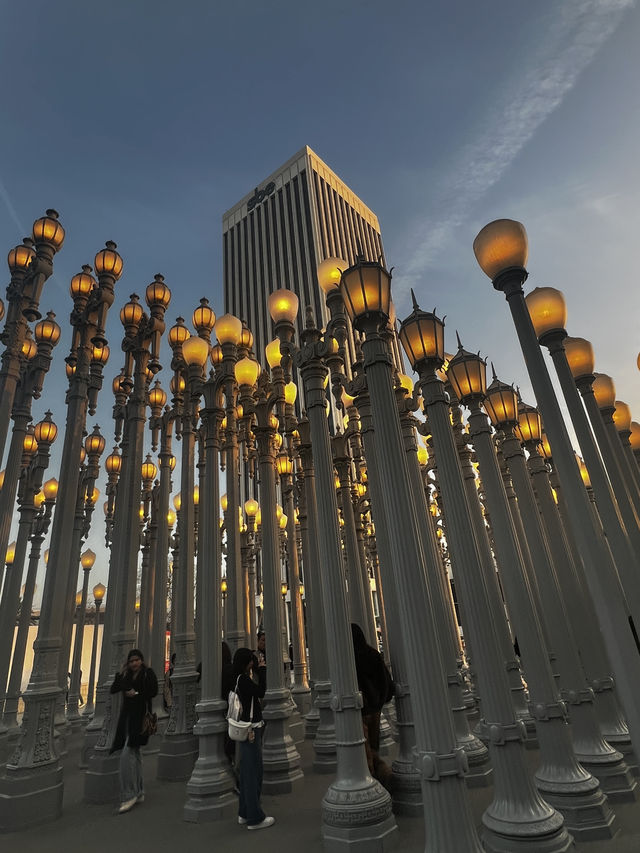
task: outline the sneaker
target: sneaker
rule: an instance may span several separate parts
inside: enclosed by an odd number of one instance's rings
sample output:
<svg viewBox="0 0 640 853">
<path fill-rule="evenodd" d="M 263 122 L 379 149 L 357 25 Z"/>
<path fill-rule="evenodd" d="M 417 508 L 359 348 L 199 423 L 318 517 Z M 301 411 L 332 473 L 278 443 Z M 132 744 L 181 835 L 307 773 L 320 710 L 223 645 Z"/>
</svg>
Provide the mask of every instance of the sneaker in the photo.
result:
<svg viewBox="0 0 640 853">
<path fill-rule="evenodd" d="M 137 798 L 133 798 L 128 800 L 122 803 L 119 808 L 118 813 L 121 814 L 128 812 L 137 802 Z"/>
<path fill-rule="evenodd" d="M 247 827 L 248 830 L 256 830 L 264 828 L 267 828 L 271 826 L 275 823 L 275 817 L 268 816 L 263 819 L 263 821 L 257 824 L 249 825 Z"/>
<path fill-rule="evenodd" d="M 238 817 L 238 824 L 241 825 L 246 825 L 248 821 L 247 820 L 246 818 L 239 816 Z"/>
<path fill-rule="evenodd" d="M 144 793 L 140 793 L 136 799 L 137 804 L 138 803 L 143 803 L 145 800 L 145 795 Z"/>
</svg>

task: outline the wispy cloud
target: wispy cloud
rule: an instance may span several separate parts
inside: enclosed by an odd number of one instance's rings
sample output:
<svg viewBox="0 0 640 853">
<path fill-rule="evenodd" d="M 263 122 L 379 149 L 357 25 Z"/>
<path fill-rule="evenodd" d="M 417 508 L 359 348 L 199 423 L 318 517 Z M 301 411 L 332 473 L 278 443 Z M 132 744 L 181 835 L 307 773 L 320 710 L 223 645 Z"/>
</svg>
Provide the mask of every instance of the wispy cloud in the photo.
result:
<svg viewBox="0 0 640 853">
<path fill-rule="evenodd" d="M 432 188 L 430 208 L 414 230 L 408 264 L 394 278 L 396 298 L 405 298 L 408 291 L 437 259 L 440 252 L 447 244 L 456 228 L 466 221 L 470 209 L 501 177 L 547 117 L 558 107 L 594 58 L 600 48 L 618 27 L 625 12 L 635 4 L 635 0 L 567 0 L 558 6 L 557 18 L 539 46 L 526 61 L 516 80 L 495 97 L 495 104 L 472 141 L 456 152 L 438 187 Z"/>
<path fill-rule="evenodd" d="M 12 203 L 8 192 L 3 182 L 0 179 L 0 197 L 3 201 L 11 218 L 17 226 L 20 232 L 24 234 L 31 233 L 26 231 Z"/>
</svg>

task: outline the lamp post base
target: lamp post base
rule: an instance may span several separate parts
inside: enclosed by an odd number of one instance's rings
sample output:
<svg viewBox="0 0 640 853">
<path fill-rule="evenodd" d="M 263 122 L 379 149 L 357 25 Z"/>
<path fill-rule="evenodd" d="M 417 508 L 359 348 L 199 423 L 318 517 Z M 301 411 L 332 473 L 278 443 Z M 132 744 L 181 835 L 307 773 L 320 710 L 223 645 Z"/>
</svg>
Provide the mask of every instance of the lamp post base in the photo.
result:
<svg viewBox="0 0 640 853">
<path fill-rule="evenodd" d="M 322 822 L 321 831 L 325 853 L 385 853 L 393 848 L 397 842 L 397 827 L 391 809 L 391 801 L 388 793 L 380 784 L 369 777 L 365 777 L 365 786 L 359 789 L 350 788 L 346 789 L 333 786 L 329 788 L 322 801 Z"/>
<path fill-rule="evenodd" d="M 158 755 L 157 776 L 158 780 L 175 781 L 185 781 L 191 777 L 198 754 L 198 739 L 195 735 L 186 733 L 169 735 L 165 733 Z"/>
<path fill-rule="evenodd" d="M 291 693 L 299 714 L 303 717 L 308 713 L 311 707 L 311 692 L 310 688 L 303 685 L 294 684 L 291 689 Z"/>
<path fill-rule="evenodd" d="M 110 754 L 104 750 L 94 750 L 92 754 L 88 757 L 84 788 L 84 800 L 89 803 L 118 803 L 120 791 L 119 776 L 120 753 Z"/>
<path fill-rule="evenodd" d="M 47 770 L 30 768 L 13 770 L 8 767 L 0 779 L 0 831 L 5 832 L 18 831 L 37 824 L 43 824 L 57 819 L 62 815 L 63 792 L 63 768 L 57 759 Z"/>
<path fill-rule="evenodd" d="M 421 780 L 413 762 L 398 758 L 392 762 L 392 798 L 394 814 L 399 814 L 416 817 L 420 817 L 423 813 L 424 808 L 422 796 Z"/>
<path fill-rule="evenodd" d="M 305 724 L 305 739 L 313 740 L 316 735 L 320 719 L 319 709 L 315 705 L 315 701 L 314 701 L 304 720 Z"/>
</svg>

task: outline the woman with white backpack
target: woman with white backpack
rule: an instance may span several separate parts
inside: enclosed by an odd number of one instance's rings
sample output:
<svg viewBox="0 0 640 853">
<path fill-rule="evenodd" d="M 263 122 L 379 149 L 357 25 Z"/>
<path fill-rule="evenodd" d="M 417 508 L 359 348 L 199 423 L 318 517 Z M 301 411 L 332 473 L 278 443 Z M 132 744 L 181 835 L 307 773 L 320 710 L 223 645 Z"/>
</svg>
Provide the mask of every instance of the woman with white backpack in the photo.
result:
<svg viewBox="0 0 640 853">
<path fill-rule="evenodd" d="M 275 823 L 275 818 L 265 815 L 260 804 L 263 772 L 262 755 L 262 737 L 264 725 L 260 700 L 266 693 L 266 666 L 264 661 L 258 662 L 251 649 L 239 647 L 234 654 L 233 663 L 235 679 L 235 691 L 239 698 L 241 706 L 240 720 L 250 725 L 246 734 L 246 739 L 240 740 L 239 793 L 238 824 L 247 826 L 248 831 L 270 827 Z M 257 682 L 252 677 L 257 672 Z"/>
</svg>

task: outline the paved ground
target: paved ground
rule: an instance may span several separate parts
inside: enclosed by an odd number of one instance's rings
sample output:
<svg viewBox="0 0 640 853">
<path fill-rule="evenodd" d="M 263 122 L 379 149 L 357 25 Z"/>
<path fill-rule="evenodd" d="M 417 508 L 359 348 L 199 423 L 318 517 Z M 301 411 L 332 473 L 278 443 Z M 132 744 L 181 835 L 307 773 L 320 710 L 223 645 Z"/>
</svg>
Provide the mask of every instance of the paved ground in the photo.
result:
<svg viewBox="0 0 640 853">
<path fill-rule="evenodd" d="M 137 806 L 128 814 L 118 815 L 112 805 L 87 805 L 82 802 L 83 772 L 77 769 L 81 736 L 74 735 L 65 762 L 64 815 L 55 823 L 0 837 L 0 851 L 18 850 L 22 853 L 70 853 L 81 850 L 91 853 L 142 853 L 149 850 L 171 850 L 175 853 L 196 853 L 213 849 L 217 853 L 244 853 L 257 848 L 262 853 L 298 853 L 321 853 L 320 824 L 320 803 L 331 777 L 314 774 L 311 766 L 312 748 L 308 741 L 299 746 L 306 780 L 299 793 L 277 797 L 263 797 L 265 812 L 276 817 L 275 827 L 256 833 L 249 833 L 232 820 L 203 824 L 186 823 L 181 819 L 185 798 L 185 783 L 158 782 L 155 777 L 156 757 L 148 754 L 144 759 L 145 771 L 146 802 Z M 615 805 L 620 832 L 613 840 L 605 841 L 576 844 L 576 853 L 640 853 L 640 803 Z M 405 853 L 424 853 L 423 818 L 398 817 L 398 849 Z M 470 791 L 472 807 L 478 822 L 493 793 L 491 788 Z M 532 751 L 529 755 L 533 771 L 538 755 Z"/>
</svg>

